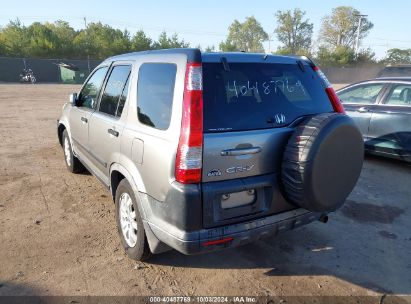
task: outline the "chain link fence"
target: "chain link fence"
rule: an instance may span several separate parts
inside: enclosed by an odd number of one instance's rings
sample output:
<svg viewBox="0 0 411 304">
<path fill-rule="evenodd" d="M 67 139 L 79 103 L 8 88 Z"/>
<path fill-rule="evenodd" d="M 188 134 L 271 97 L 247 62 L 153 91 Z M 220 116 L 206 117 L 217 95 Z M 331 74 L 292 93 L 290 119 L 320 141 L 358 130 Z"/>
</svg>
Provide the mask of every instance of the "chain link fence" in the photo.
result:
<svg viewBox="0 0 411 304">
<path fill-rule="evenodd" d="M 38 82 L 45 83 L 83 83 L 88 74 L 102 61 L 96 60 L 76 60 L 54 59 L 10 58 L 12 57 L 0 57 L 0 82 L 20 82 L 20 75 L 24 69 L 31 69 Z M 322 71 L 326 74 L 331 83 L 341 84 L 352 83 L 371 78 L 375 78 L 384 66 L 374 65 L 376 66 L 358 67 L 321 67 Z"/>
<path fill-rule="evenodd" d="M 82 83 L 88 75 L 101 61 L 97 60 L 77 60 L 55 59 L 44 59 L 22 58 L 0 57 L 0 82 L 20 82 L 20 76 L 23 72 L 25 70 L 31 69 L 38 82 L 45 83 Z"/>
</svg>

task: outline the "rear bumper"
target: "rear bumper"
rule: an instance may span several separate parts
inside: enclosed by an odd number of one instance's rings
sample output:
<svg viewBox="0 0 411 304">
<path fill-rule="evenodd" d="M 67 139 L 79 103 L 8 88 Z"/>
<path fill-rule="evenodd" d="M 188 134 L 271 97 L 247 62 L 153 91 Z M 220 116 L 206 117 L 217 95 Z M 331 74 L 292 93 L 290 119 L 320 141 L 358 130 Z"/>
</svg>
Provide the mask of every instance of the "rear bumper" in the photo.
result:
<svg viewBox="0 0 411 304">
<path fill-rule="evenodd" d="M 216 228 L 206 229 L 202 229 L 198 231 L 186 232 L 180 231 L 179 235 L 175 235 L 168 231 L 164 230 L 152 223 L 146 222 L 153 234 L 162 242 L 184 254 L 189 255 L 204 253 L 227 248 L 239 246 L 258 240 L 265 237 L 278 234 L 304 225 L 320 219 L 323 214 L 310 212 L 304 209 L 297 209 L 254 220 L 225 226 Z M 224 243 L 210 245 L 206 245 L 207 242 L 217 241 L 224 239 L 232 239 Z"/>
<path fill-rule="evenodd" d="M 265 175 L 240 180 L 244 186 L 238 185 L 239 180 L 224 181 L 206 185 L 202 184 L 182 184 L 173 182 L 164 201 L 159 201 L 144 193 L 137 193 L 141 204 L 141 212 L 148 242 L 153 253 L 160 253 L 168 249 L 173 248 L 184 254 L 197 254 L 246 244 L 267 236 L 276 234 L 299 227 L 319 219 L 324 213 L 314 213 L 304 209 L 297 209 L 285 201 L 280 192 L 276 175 Z M 266 208 L 256 208 L 254 214 L 244 214 L 241 207 L 236 207 L 228 210 L 233 210 L 232 218 L 217 220 L 224 214 L 217 208 L 207 208 L 218 205 L 215 200 L 221 197 L 221 193 L 229 193 L 248 189 L 248 187 L 255 188 L 264 202 L 259 205 Z M 204 243 L 222 240 L 227 238 L 231 239 L 227 242 L 210 245 Z M 206 189 L 206 196 L 202 188 L 207 187 L 212 189 Z"/>
</svg>

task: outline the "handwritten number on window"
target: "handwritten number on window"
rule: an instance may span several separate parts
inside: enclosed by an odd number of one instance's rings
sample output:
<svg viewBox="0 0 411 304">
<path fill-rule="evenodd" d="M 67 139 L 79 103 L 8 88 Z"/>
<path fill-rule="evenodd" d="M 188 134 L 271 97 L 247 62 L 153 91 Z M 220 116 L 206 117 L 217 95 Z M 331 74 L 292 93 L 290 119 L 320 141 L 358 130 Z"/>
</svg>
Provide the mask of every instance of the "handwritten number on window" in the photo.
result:
<svg viewBox="0 0 411 304">
<path fill-rule="evenodd" d="M 248 81 L 243 84 L 236 81 L 228 81 L 227 86 L 227 90 L 230 92 L 234 92 L 236 97 L 244 96 L 250 93 L 254 90 L 254 94 L 255 93 L 259 94 L 260 90 L 266 95 L 267 95 L 273 92 L 276 93 L 279 91 L 285 93 L 285 92 L 292 93 L 298 93 L 297 89 L 299 89 L 302 94 L 306 95 L 306 90 L 299 79 L 295 84 L 290 84 L 288 77 L 284 80 L 276 80 L 266 81 L 262 83 L 256 82 L 252 82 Z"/>
<path fill-rule="evenodd" d="M 230 84 L 230 80 L 227 85 L 227 90 L 230 92 L 235 92 L 237 99 L 238 97 L 238 93 L 236 83 L 236 81 L 233 81 L 233 85 L 231 88 Z"/>
<path fill-rule="evenodd" d="M 264 93 L 267 95 L 271 93 L 270 92 L 269 83 L 265 82 L 262 84 L 262 85 L 264 89 Z"/>
<path fill-rule="evenodd" d="M 258 88 L 258 82 L 252 83 L 251 87 L 250 84 L 250 80 L 249 82 L 248 80 L 247 85 L 249 91 L 254 90 L 256 90 L 254 91 L 258 94 L 259 93 Z"/>
</svg>

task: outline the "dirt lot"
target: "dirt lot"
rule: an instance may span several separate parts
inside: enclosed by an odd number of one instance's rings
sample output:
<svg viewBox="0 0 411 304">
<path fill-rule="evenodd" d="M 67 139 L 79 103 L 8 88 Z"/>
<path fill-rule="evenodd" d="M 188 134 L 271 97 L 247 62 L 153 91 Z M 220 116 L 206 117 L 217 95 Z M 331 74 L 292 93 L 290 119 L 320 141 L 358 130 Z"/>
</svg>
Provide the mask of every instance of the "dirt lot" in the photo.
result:
<svg viewBox="0 0 411 304">
<path fill-rule="evenodd" d="M 67 96 L 79 87 L 59 85 L 0 85 L 0 263 L 0 295 L 22 294 L 53 295 L 313 295 L 354 295 L 411 294 L 411 166 L 405 163 L 367 156 L 359 183 L 342 209 L 331 215 L 329 224 L 315 223 L 285 234 L 236 249 L 200 256 L 184 256 L 174 251 L 156 256 L 148 263 L 137 263 L 127 258 L 120 247 L 114 217 L 114 206 L 109 194 L 95 178 L 88 174 L 73 175 L 66 170 L 62 152 L 57 140 L 56 119 Z"/>
</svg>

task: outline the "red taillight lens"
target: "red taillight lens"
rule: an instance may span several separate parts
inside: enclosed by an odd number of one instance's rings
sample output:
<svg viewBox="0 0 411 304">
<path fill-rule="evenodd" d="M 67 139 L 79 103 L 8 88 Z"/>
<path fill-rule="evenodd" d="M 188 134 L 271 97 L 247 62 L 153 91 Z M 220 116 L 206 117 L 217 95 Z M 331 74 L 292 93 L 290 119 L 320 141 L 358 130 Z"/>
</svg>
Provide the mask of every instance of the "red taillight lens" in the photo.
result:
<svg viewBox="0 0 411 304">
<path fill-rule="evenodd" d="M 322 79 L 325 90 L 333 108 L 335 112 L 345 114 L 345 110 L 339 98 L 335 92 L 331 84 L 323 72 L 317 66 L 313 66 L 313 70 L 317 72 L 318 76 Z"/>
<path fill-rule="evenodd" d="M 330 100 L 332 105 L 335 112 L 345 114 L 345 110 L 340 100 L 335 91 L 332 87 L 329 87 L 325 89 L 328 96 Z"/>
<path fill-rule="evenodd" d="M 202 70 L 201 63 L 188 63 L 186 70 L 183 105 L 182 123 L 176 159 L 175 170 L 175 177 L 178 182 L 185 183 L 196 183 L 201 182 L 202 156 L 203 136 L 203 113 L 202 80 Z"/>
</svg>

